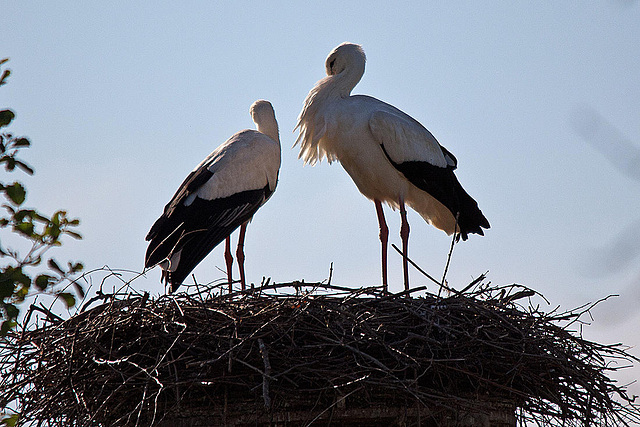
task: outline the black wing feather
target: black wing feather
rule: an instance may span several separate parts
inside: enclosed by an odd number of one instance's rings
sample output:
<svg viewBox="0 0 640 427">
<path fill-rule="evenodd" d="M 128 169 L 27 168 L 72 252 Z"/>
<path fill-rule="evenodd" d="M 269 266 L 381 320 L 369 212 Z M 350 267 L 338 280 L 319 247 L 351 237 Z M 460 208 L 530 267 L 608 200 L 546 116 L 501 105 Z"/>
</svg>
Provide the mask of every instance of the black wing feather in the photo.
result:
<svg viewBox="0 0 640 427">
<path fill-rule="evenodd" d="M 463 240 L 468 239 L 468 234 L 473 233 L 484 235 L 482 228 L 489 229 L 490 224 L 479 208 L 477 203 L 462 187 L 454 173 L 455 165 L 451 165 L 446 168 L 435 166 L 427 162 L 417 161 L 408 161 L 396 164 L 387 153 L 383 145 L 380 145 L 390 163 L 399 171 L 414 185 L 429 194 L 445 206 L 454 216 L 458 216 L 458 227 Z M 449 152 L 443 148 L 443 153 L 450 155 L 455 163 L 455 157 Z"/>
<path fill-rule="evenodd" d="M 167 280 L 172 286 L 172 290 L 176 289 L 201 260 L 223 240 L 242 224 L 251 218 L 262 204 L 269 198 L 272 192 L 268 185 L 261 189 L 244 191 L 227 197 L 211 200 L 206 200 L 197 197 L 188 207 L 179 202 L 185 198 L 180 195 L 182 187 L 167 206 L 164 213 L 156 222 L 149 233 L 147 240 L 151 240 L 146 255 L 145 267 L 150 267 L 170 257 L 180 250 L 180 259 L 175 270 L 167 274 Z"/>
<path fill-rule="evenodd" d="M 184 205 L 184 200 L 191 194 L 207 182 L 213 176 L 213 172 L 209 171 L 207 167 L 203 166 L 191 172 L 183 182 L 167 205 L 165 206 L 163 215 L 154 223 L 146 237 L 145 240 L 150 241 L 154 239 L 160 234 L 162 230 L 171 230 L 175 229 L 180 219 L 180 215 L 173 215 L 174 211 Z M 169 233 L 164 233 L 165 237 Z M 157 262 L 152 264 L 154 266 Z"/>
</svg>

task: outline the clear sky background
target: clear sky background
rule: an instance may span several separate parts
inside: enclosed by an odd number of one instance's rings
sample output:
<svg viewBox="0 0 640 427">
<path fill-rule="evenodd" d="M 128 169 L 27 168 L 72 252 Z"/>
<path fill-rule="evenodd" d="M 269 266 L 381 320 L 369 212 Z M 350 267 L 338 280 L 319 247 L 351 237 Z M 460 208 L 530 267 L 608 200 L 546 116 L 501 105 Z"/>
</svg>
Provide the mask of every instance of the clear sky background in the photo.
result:
<svg viewBox="0 0 640 427">
<path fill-rule="evenodd" d="M 592 325 L 584 328 L 584 337 L 606 343 L 625 342 L 640 357 L 640 188 L 640 3 L 633 1 L 600 1 L 382 2 L 376 1 L 270 2 L 3 2 L 0 20 L 0 57 L 10 57 L 11 78 L 0 90 L 0 107 L 12 107 L 17 116 L 9 131 L 30 137 L 33 146 L 23 154 L 37 174 L 24 180 L 28 186 L 28 204 L 49 212 L 62 207 L 81 220 L 82 241 L 69 240 L 57 253 L 58 260 L 82 260 L 88 270 L 106 265 L 115 269 L 142 270 L 146 233 L 185 176 L 212 150 L 238 130 L 254 127 L 247 109 L 260 97 L 272 101 L 280 127 L 282 162 L 278 189 L 249 225 L 246 247 L 248 281 L 259 283 L 264 275 L 277 282 L 326 280 L 333 261 L 333 284 L 356 287 L 380 284 L 380 250 L 374 204 L 362 197 L 339 164 L 304 167 L 297 157 L 293 129 L 307 93 L 324 74 L 324 59 L 335 46 L 345 41 L 362 44 L 368 58 L 365 76 L 353 92 L 371 95 L 397 106 L 424 124 L 459 160 L 457 175 L 492 224 L 485 237 L 474 236 L 456 246 L 447 280 L 458 289 L 485 271 L 493 284 L 521 283 L 545 295 L 553 308 L 569 309 L 615 293 L 621 295 L 594 308 Z M 410 257 L 437 278 L 443 271 L 451 239 L 411 212 Z M 223 278 L 224 263 L 220 246 L 194 271 L 200 283 Z M 157 268 L 133 284 L 154 294 L 163 292 Z M 402 290 L 401 258 L 390 252 L 390 290 Z M 391 241 L 399 245 L 399 213 L 387 210 Z M 640 367 L 618 375 L 624 382 L 640 377 Z M 414 270 L 412 286 L 431 284 Z M 640 395 L 637 383 L 630 390 Z"/>
</svg>

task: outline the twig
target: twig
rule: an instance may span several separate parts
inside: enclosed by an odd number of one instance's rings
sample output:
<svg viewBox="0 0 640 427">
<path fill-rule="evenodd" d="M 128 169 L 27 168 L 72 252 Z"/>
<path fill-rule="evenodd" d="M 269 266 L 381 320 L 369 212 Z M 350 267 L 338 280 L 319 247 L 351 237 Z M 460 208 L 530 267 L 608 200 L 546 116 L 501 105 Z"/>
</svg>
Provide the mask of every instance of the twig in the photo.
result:
<svg viewBox="0 0 640 427">
<path fill-rule="evenodd" d="M 359 391 L 359 389 L 355 389 L 350 392 L 343 396 L 342 396 L 329 406 L 322 411 L 304 427 L 312 426 L 314 422 L 318 420 L 323 414 L 330 410 L 337 405 L 342 402 L 348 397 L 357 391 Z"/>
<path fill-rule="evenodd" d="M 61 322 L 63 319 L 59 316 L 53 313 L 50 308 L 45 307 L 41 302 L 39 306 L 37 306 L 32 304 L 31 307 L 33 311 L 37 311 L 43 313 L 47 318 L 50 322 Z"/>
<path fill-rule="evenodd" d="M 426 277 L 439 286 L 445 286 L 440 282 L 438 281 L 426 272 L 421 268 L 412 260 L 401 251 L 393 242 L 391 246 L 403 257 L 406 258 L 409 263 L 421 273 Z"/>
<path fill-rule="evenodd" d="M 454 231 L 452 234 L 451 244 L 443 274 L 442 279 L 440 283 L 445 284 L 446 282 L 446 277 L 452 256 L 452 255 L 456 241 L 459 239 L 458 229 L 458 225 L 459 213 L 457 213 L 455 217 L 455 222 Z M 439 296 L 442 289 L 441 287 L 437 296 Z"/>
<path fill-rule="evenodd" d="M 268 351 L 265 345 L 263 340 L 259 337 L 258 342 L 259 348 L 261 353 L 264 365 L 263 383 L 262 384 L 264 406 L 268 409 L 271 407 L 271 400 L 269 392 L 269 380 L 271 372 L 271 365 L 269 360 Z"/>
</svg>

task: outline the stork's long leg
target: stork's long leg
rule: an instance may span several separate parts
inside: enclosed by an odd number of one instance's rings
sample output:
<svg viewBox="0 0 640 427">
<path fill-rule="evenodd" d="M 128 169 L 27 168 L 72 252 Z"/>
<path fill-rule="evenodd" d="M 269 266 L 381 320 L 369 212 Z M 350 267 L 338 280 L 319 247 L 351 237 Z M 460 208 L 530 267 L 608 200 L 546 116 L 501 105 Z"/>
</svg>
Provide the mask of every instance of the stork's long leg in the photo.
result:
<svg viewBox="0 0 640 427">
<path fill-rule="evenodd" d="M 226 264 L 229 292 L 230 294 L 232 291 L 232 282 L 233 284 L 232 275 L 232 269 L 233 259 L 230 248 L 231 246 L 231 240 L 229 235 L 226 239 L 225 247 L 225 251 L 224 255 Z"/>
<path fill-rule="evenodd" d="M 404 282 L 405 290 L 409 290 L 409 284 L 408 261 L 408 241 L 410 228 L 407 219 L 407 213 L 405 208 L 404 199 L 401 197 L 399 200 L 400 207 L 401 221 L 401 225 L 400 234 L 402 242 L 403 248 L 403 264 Z"/>
<path fill-rule="evenodd" d="M 389 231 L 385 219 L 381 202 L 378 200 L 374 200 L 380 230 L 379 235 L 381 243 L 382 251 L 382 271 L 383 291 L 386 292 L 388 291 L 387 269 L 387 258 L 388 236 Z"/>
<path fill-rule="evenodd" d="M 247 221 L 241 225 L 239 234 L 238 243 L 236 254 L 237 261 L 238 261 L 240 276 L 241 285 L 241 289 L 244 291 L 246 287 L 245 280 L 245 275 L 244 264 L 245 258 L 243 249 L 247 225 L 249 221 Z"/>
</svg>

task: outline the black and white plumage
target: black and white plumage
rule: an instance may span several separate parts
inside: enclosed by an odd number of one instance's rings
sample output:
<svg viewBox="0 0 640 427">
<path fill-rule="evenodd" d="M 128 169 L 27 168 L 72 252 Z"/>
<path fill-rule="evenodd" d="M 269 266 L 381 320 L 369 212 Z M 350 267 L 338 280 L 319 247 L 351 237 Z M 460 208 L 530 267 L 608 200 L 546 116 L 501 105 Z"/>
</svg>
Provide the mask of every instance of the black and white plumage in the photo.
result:
<svg viewBox="0 0 640 427">
<path fill-rule="evenodd" d="M 362 194 L 374 201 L 379 222 L 382 247 L 382 265 L 383 287 L 387 287 L 387 248 L 388 230 L 382 208 L 382 202 L 400 210 L 402 222 L 401 234 L 405 256 L 403 261 L 405 287 L 408 287 L 407 251 L 409 227 L 406 217 L 405 203 L 415 210 L 429 223 L 449 234 L 455 233 L 457 238 L 467 239 L 470 233 L 483 234 L 483 229 L 490 226 L 474 199 L 469 196 L 459 183 L 454 173 L 458 162 L 450 152 L 440 145 L 434 136 L 416 120 L 395 107 L 370 96 L 350 94 L 364 74 L 366 58 L 361 46 L 344 42 L 331 52 L 325 62 L 327 76 L 316 83 L 308 95 L 298 121 L 300 150 L 299 156 L 312 165 L 326 157 L 329 163 L 338 160 L 351 177 Z"/>
<path fill-rule="evenodd" d="M 236 228 L 241 227 L 237 253 L 242 285 L 244 288 L 244 256 L 242 248 L 246 225 L 255 213 L 269 198 L 276 188 L 281 159 L 278 125 L 272 105 L 268 101 L 258 100 L 250 107 L 250 113 L 258 129 L 238 132 L 217 148 L 192 171 L 180 186 L 171 200 L 166 206 L 162 215 L 152 226 L 146 238 L 150 242 L 145 256 L 145 267 L 152 267 L 160 263 L 163 271 L 163 280 L 170 285 L 170 291 L 175 291 L 187 276 L 207 254 L 223 240 L 227 239 L 226 258 L 229 282 L 231 287 L 231 257 L 229 236 Z"/>
</svg>

